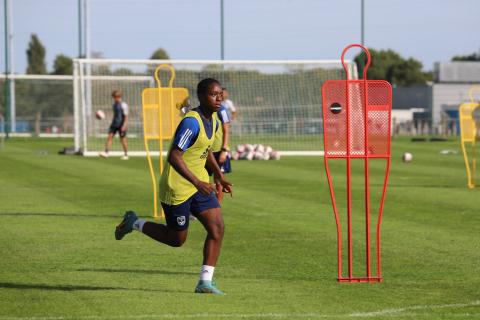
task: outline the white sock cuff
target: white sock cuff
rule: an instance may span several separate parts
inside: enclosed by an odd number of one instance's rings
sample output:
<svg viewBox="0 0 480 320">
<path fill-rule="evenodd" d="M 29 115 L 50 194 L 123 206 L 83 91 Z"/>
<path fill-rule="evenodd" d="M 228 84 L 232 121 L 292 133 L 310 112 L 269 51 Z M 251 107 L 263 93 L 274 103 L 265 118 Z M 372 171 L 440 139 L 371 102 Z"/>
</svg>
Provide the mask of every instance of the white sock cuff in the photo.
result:
<svg viewBox="0 0 480 320">
<path fill-rule="evenodd" d="M 200 276 L 200 280 L 207 281 L 212 281 L 215 267 L 206 265 L 202 265 Z"/>
<path fill-rule="evenodd" d="M 133 225 L 133 229 L 138 231 L 141 232 L 142 232 L 143 227 L 146 222 L 145 220 L 141 219 L 137 219 L 134 223 Z"/>
</svg>

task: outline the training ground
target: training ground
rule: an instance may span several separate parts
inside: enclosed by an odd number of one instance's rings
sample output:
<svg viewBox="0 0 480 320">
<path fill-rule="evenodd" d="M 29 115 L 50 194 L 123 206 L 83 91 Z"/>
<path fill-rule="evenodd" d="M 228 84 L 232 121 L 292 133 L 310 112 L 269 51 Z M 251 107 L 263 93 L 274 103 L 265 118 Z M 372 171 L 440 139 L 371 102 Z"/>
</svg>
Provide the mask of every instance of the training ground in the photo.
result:
<svg viewBox="0 0 480 320">
<path fill-rule="evenodd" d="M 229 177 L 234 184 L 234 199 L 226 197 L 223 208 L 226 226 L 223 250 L 215 275 L 218 286 L 228 294 L 219 296 L 193 294 L 201 262 L 204 231 L 197 221 L 192 221 L 188 239 L 183 248 L 167 247 L 135 232 L 121 241 L 114 241 L 114 229 L 126 209 L 133 209 L 143 216 L 151 216 L 152 205 L 150 177 L 144 157 L 121 161 L 117 158 L 106 159 L 56 155 L 60 148 L 73 144 L 70 140 L 17 139 L 7 140 L 0 152 L 0 320 L 121 319 L 347 319 L 471 319 L 480 317 L 480 190 L 467 190 L 464 165 L 458 141 L 413 143 L 406 139 L 394 140 L 391 173 L 382 226 L 383 282 L 375 284 L 355 283 L 336 283 L 336 232 L 322 157 L 284 157 L 279 161 L 233 162 L 234 172 Z M 362 247 L 358 244 L 354 249 L 356 265 L 362 263 Z M 402 152 L 413 152 L 413 163 L 401 163 Z M 345 166 L 339 162 L 332 165 L 332 172 L 343 172 Z M 373 163 L 373 175 L 378 179 L 383 171 Z M 361 208 L 361 193 L 354 196 L 354 206 Z M 357 185 L 361 185 L 361 171 L 355 169 Z M 455 150 L 456 154 L 439 154 L 444 149 Z M 353 222 L 362 222 L 362 216 L 356 216 Z"/>
</svg>

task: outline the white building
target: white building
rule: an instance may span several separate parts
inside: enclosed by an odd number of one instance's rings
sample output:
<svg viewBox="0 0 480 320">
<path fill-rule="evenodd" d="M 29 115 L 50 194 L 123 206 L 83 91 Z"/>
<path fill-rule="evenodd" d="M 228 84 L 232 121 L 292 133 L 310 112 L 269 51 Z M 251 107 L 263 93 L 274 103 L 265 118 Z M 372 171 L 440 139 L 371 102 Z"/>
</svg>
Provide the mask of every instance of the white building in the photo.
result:
<svg viewBox="0 0 480 320">
<path fill-rule="evenodd" d="M 480 85 L 480 62 L 465 62 L 447 62 L 435 63 L 434 68 L 434 82 L 423 86 L 418 85 L 407 87 L 394 86 L 393 91 L 393 106 L 394 110 L 407 110 L 420 108 L 425 110 L 431 123 L 432 133 L 445 133 L 444 125 L 455 126 L 459 105 L 470 100 L 468 94 L 470 88 L 474 85 Z M 402 115 L 408 115 L 404 111 Z M 416 112 L 410 112 L 414 116 Z M 480 101 L 480 91 L 478 97 Z"/>
</svg>

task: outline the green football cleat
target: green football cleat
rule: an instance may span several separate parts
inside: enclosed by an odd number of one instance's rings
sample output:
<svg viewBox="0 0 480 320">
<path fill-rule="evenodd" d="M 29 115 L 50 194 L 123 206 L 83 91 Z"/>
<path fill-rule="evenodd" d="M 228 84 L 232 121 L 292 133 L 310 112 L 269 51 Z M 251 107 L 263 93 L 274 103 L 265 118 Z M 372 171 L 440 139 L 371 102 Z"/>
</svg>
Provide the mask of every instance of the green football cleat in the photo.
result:
<svg viewBox="0 0 480 320">
<path fill-rule="evenodd" d="M 195 293 L 205 293 L 210 294 L 225 295 L 225 293 L 220 290 L 216 287 L 216 283 L 213 281 L 200 280 L 197 285 L 195 289 Z"/>
<path fill-rule="evenodd" d="M 125 214 L 123 219 L 121 223 L 116 227 L 115 232 L 115 238 L 116 240 L 120 240 L 127 234 L 132 232 L 134 222 L 138 219 L 136 214 L 132 211 L 127 211 Z"/>
</svg>

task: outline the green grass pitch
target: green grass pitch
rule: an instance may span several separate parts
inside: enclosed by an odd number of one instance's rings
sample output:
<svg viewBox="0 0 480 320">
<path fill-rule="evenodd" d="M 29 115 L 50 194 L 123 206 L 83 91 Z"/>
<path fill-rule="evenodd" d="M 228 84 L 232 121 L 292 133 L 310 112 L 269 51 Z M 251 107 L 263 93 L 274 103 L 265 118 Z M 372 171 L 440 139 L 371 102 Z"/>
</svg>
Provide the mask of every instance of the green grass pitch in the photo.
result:
<svg viewBox="0 0 480 320">
<path fill-rule="evenodd" d="M 230 178 L 235 185 L 234 199 L 226 198 L 223 209 L 226 225 L 226 232 L 222 254 L 215 273 L 216 282 L 227 296 L 193 295 L 200 266 L 204 232 L 198 222 L 192 221 L 187 242 L 182 248 L 169 248 L 135 232 L 121 241 L 114 241 L 113 230 L 126 209 L 134 209 L 143 216 L 151 215 L 151 184 L 145 159 L 135 158 L 129 161 L 56 155 L 60 148 L 72 144 L 67 140 L 14 139 L 6 142 L 0 153 L 0 320 L 109 319 L 330 319 L 386 319 L 480 319 L 480 190 L 467 190 L 462 154 L 440 155 L 442 149 L 460 150 L 458 142 L 412 143 L 405 139 L 393 141 L 393 161 L 382 229 L 383 284 L 336 283 L 336 234 L 322 157 L 285 158 L 275 162 L 236 162 Z M 343 165 L 339 162 L 332 165 L 340 195 L 344 189 Z M 355 240 L 355 263 L 361 271 L 362 239 L 359 230 Z M 372 187 L 379 187 L 381 165 L 372 163 Z M 413 152 L 414 162 L 407 164 L 400 162 L 401 154 L 406 151 Z M 360 171 L 355 169 L 354 183 L 361 186 Z M 354 194 L 354 205 L 361 208 L 361 195 Z M 362 216 L 355 216 L 354 222 L 360 224 Z"/>
</svg>

